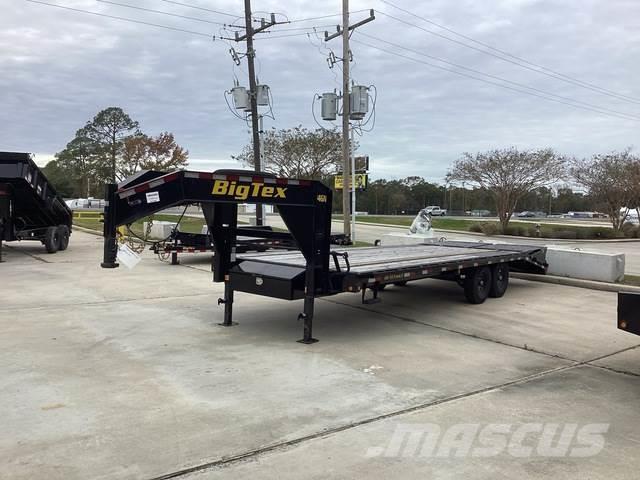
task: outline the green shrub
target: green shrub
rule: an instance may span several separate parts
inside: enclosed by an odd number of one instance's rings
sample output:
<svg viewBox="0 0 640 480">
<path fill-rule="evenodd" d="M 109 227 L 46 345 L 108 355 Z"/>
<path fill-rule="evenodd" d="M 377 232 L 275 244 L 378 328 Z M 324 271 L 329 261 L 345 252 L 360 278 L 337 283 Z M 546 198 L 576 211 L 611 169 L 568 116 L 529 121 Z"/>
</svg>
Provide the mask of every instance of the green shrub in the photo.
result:
<svg viewBox="0 0 640 480">
<path fill-rule="evenodd" d="M 496 223 L 490 223 L 489 222 L 481 224 L 481 229 L 483 234 L 490 236 L 499 234 L 501 231 L 498 224 Z"/>
<path fill-rule="evenodd" d="M 470 225 L 469 230 L 470 232 L 481 233 L 483 232 L 482 227 L 483 224 L 481 223 L 474 223 Z"/>
<path fill-rule="evenodd" d="M 575 239 L 577 238 L 577 234 L 575 230 L 555 230 L 551 233 L 553 233 L 553 237 L 560 239 Z"/>
<path fill-rule="evenodd" d="M 625 222 L 622 227 L 622 231 L 625 237 L 628 238 L 638 238 L 638 233 L 639 227 L 629 222 Z"/>
<path fill-rule="evenodd" d="M 504 231 L 504 235 L 523 236 L 531 236 L 529 227 L 527 225 L 510 224 Z M 534 230 L 535 233 L 535 229 Z"/>
<path fill-rule="evenodd" d="M 592 234 L 590 233 L 589 229 L 585 228 L 579 228 L 575 230 L 576 235 L 576 239 L 588 239 L 592 238 Z"/>
</svg>

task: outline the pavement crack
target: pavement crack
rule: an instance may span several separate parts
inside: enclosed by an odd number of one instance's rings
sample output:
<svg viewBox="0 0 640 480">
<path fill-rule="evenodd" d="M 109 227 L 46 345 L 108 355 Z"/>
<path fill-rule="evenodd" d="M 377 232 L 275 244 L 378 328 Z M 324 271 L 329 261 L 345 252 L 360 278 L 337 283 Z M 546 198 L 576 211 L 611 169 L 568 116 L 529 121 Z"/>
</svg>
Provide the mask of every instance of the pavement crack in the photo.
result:
<svg viewBox="0 0 640 480">
<path fill-rule="evenodd" d="M 153 300 L 166 300 L 173 299 L 190 298 L 204 296 L 210 296 L 213 294 L 209 292 L 205 293 L 191 294 L 172 296 L 165 296 L 147 297 L 127 299 L 122 299 L 88 302 L 68 303 L 30 307 L 21 307 L 21 306 L 5 308 L 0 308 L 0 312 L 21 311 L 44 310 L 50 310 L 62 308 L 105 305 L 126 303 Z"/>
<path fill-rule="evenodd" d="M 319 299 L 329 303 L 341 305 L 364 311 L 394 318 L 407 322 L 430 327 L 439 330 L 493 343 L 504 346 L 539 354 L 572 362 L 580 362 L 580 361 L 560 354 L 547 352 L 527 345 L 519 345 L 487 337 L 472 333 L 465 332 L 421 321 L 393 313 L 376 311 L 362 306 L 345 303 L 334 300 L 329 300 L 325 298 Z"/>
</svg>

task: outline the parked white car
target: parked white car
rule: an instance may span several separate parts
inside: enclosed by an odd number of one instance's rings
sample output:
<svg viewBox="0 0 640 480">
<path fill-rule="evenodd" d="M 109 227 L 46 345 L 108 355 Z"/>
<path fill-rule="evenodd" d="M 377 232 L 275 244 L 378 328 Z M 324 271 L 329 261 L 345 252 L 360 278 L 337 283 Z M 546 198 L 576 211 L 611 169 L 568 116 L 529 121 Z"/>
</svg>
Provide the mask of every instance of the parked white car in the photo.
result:
<svg viewBox="0 0 640 480">
<path fill-rule="evenodd" d="M 443 209 L 438 206 L 428 206 L 423 210 L 427 213 L 429 213 L 433 216 L 443 216 L 447 215 L 447 210 Z"/>
</svg>

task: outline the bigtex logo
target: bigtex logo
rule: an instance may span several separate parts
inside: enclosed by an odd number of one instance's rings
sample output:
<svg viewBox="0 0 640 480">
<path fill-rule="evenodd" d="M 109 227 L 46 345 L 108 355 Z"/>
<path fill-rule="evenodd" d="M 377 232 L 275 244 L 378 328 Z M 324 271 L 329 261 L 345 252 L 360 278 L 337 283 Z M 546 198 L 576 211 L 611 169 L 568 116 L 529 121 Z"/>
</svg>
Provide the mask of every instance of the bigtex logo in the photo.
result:
<svg viewBox="0 0 640 480">
<path fill-rule="evenodd" d="M 220 195 L 231 196 L 235 199 L 240 200 L 246 200 L 249 196 L 253 197 L 272 198 L 277 198 L 286 199 L 286 187 L 269 186 L 259 183 L 252 183 L 249 185 L 238 185 L 236 181 L 220 180 L 215 180 L 212 191 L 212 195 Z"/>
</svg>

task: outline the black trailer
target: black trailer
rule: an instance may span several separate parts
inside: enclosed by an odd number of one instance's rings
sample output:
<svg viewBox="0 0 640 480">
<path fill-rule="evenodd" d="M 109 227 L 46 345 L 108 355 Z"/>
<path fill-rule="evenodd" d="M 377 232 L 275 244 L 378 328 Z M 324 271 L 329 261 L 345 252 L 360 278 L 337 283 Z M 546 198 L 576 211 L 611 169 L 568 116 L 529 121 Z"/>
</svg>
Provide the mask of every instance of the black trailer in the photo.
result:
<svg viewBox="0 0 640 480">
<path fill-rule="evenodd" d="M 174 228 L 166 242 L 156 242 L 149 248 L 163 260 L 170 255 L 172 265 L 179 265 L 178 254 L 188 253 L 189 254 L 209 252 L 214 252 L 215 248 L 212 237 L 209 233 L 189 233 L 180 231 L 179 228 Z M 274 230 L 269 226 L 260 226 L 246 227 L 240 226 L 236 243 L 236 253 L 259 252 L 276 249 L 289 250 L 296 250 L 296 245 L 293 239 L 278 239 L 246 237 L 242 235 L 242 228 L 250 228 L 254 232 L 258 230 L 270 232 Z M 343 234 L 331 235 L 331 244 L 346 246 L 352 244 Z"/>
<path fill-rule="evenodd" d="M 193 233 L 183 232 L 176 228 L 165 242 L 156 242 L 151 245 L 150 249 L 162 259 L 169 255 L 171 259 L 171 265 L 179 265 L 178 254 L 190 253 L 189 254 L 209 252 L 214 252 L 215 248 L 212 237 L 209 233 Z M 257 252 L 263 252 L 272 249 L 295 249 L 295 242 L 285 239 L 277 239 L 246 237 L 239 235 L 236 240 L 236 253 Z M 258 227 L 239 227 L 239 231 L 243 228 L 251 228 L 254 233 L 257 230 L 267 231 L 272 232 L 273 228 L 266 226 Z"/>
<path fill-rule="evenodd" d="M 253 172 L 220 170 L 213 173 L 182 171 L 169 173 L 147 172 L 119 185 L 107 185 L 108 204 L 105 210 L 103 268 L 117 268 L 116 228 L 169 207 L 200 202 L 214 245 L 213 282 L 225 282 L 224 297 L 217 302 L 224 305 L 224 326 L 232 326 L 234 290 L 289 300 L 304 299 L 304 310 L 299 316 L 304 325 L 303 343 L 313 343 L 312 326 L 315 298 L 347 292 L 360 292 L 363 302 L 377 301 L 379 293 L 389 284 L 403 285 L 410 281 L 426 278 L 435 278 L 456 281 L 463 287 L 467 299 L 472 303 L 483 303 L 487 297 L 501 297 L 507 289 L 510 270 L 544 274 L 547 266 L 544 247 L 462 242 L 439 242 L 435 244 L 331 250 L 331 219 L 332 191 L 320 182 L 279 178 Z M 257 228 L 237 227 L 237 203 L 270 203 L 275 205 L 289 232 L 266 231 Z M 298 250 L 289 252 L 271 251 L 256 253 L 239 253 L 237 249 L 238 236 L 270 239 L 294 242 Z"/>
<path fill-rule="evenodd" d="M 47 179 L 28 153 L 0 152 L 0 261 L 2 241 L 34 240 L 42 242 L 48 252 L 53 253 L 67 248 L 72 227 L 72 212 Z"/>
</svg>

